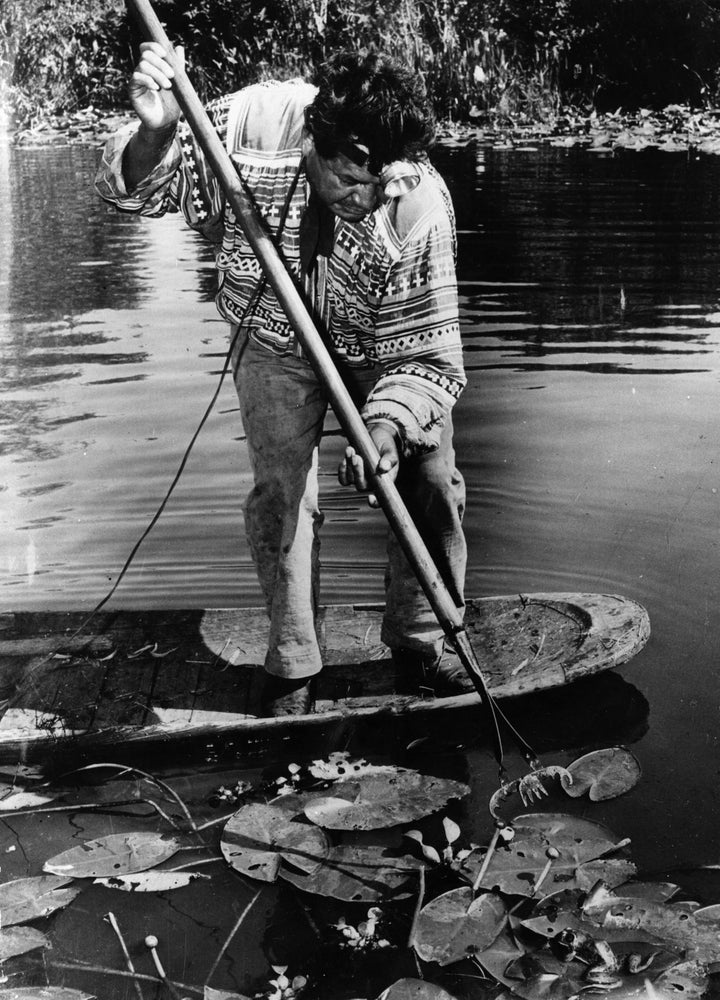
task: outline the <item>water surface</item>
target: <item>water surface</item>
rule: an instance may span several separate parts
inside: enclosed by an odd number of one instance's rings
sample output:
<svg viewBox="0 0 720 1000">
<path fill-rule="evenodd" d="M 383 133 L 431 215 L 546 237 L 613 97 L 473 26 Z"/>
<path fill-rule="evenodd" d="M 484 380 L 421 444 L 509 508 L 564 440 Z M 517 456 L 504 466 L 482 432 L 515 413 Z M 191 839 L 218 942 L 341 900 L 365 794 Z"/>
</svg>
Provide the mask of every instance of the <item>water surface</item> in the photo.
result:
<svg viewBox="0 0 720 1000">
<path fill-rule="evenodd" d="M 643 869 L 680 882 L 705 903 L 720 901 L 718 873 L 677 871 L 675 867 L 718 862 L 718 641 L 720 488 L 718 380 L 720 373 L 720 165 L 715 159 L 647 152 L 606 156 L 570 149 L 493 150 L 469 147 L 437 153 L 458 207 L 460 294 L 469 386 L 457 409 L 457 446 L 468 487 L 469 594 L 476 595 L 541 591 L 599 591 L 626 594 L 648 607 L 654 633 L 646 650 L 619 673 L 624 683 L 608 704 L 567 703 L 565 715 L 585 721 L 570 735 L 548 714 L 549 761 L 567 761 L 589 746 L 626 740 L 643 764 L 643 781 L 623 799 L 579 808 L 633 842 L 633 857 Z M 95 200 L 89 188 L 97 153 L 84 149 L 31 150 L 3 147 L 0 160 L 0 282 L 0 497 L 1 609 L 90 608 L 104 595 L 164 495 L 217 383 L 227 345 L 225 326 L 214 316 L 212 259 L 208 249 L 175 218 L 141 220 L 117 214 Z M 226 384 L 169 505 L 114 598 L 115 607 L 249 606 L 260 602 L 242 531 L 241 504 L 250 479 L 234 389 Z M 384 521 L 334 481 L 341 441 L 331 422 L 321 465 L 327 516 L 324 553 L 325 593 L 335 601 L 377 600 L 382 594 Z M 466 820 L 479 840 L 487 835 L 486 802 L 494 780 L 492 760 L 481 746 L 462 757 L 475 786 Z M 445 766 L 438 754 L 424 766 Z"/>
</svg>

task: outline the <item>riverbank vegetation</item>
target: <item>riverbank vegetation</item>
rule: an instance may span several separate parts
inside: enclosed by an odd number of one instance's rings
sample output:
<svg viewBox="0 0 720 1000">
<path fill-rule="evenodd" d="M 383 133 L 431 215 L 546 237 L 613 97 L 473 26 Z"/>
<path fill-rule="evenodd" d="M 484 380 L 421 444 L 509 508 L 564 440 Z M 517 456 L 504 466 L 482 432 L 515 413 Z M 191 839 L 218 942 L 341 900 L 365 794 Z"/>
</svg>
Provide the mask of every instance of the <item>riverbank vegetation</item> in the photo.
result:
<svg viewBox="0 0 720 1000">
<path fill-rule="evenodd" d="M 605 0 L 601 6 L 592 0 L 335 0 L 157 0 L 155 6 L 171 37 L 184 44 L 192 77 L 204 99 L 260 78 L 310 74 L 328 53 L 340 47 L 376 47 L 403 57 L 423 77 L 440 120 L 471 124 L 544 122 L 567 110 L 660 109 L 672 104 L 705 109 L 720 103 L 720 0 Z M 125 83 L 137 38 L 122 0 L 5 0 L 0 18 L 0 88 L 20 127 L 27 128 L 52 116 L 74 114 L 89 108 L 109 112 L 126 106 Z"/>
</svg>

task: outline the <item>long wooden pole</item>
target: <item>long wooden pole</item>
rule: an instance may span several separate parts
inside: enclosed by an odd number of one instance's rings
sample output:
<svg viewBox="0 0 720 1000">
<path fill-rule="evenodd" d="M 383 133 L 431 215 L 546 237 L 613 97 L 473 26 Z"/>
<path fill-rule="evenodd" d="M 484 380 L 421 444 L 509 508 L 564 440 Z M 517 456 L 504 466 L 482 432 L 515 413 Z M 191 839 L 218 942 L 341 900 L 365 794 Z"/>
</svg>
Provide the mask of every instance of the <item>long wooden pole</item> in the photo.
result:
<svg viewBox="0 0 720 1000">
<path fill-rule="evenodd" d="M 149 0 L 127 0 L 146 37 L 162 45 L 168 61 L 174 70 L 173 89 L 177 101 L 229 202 L 245 236 L 257 257 L 310 363 L 324 387 L 343 431 L 370 471 L 377 469 L 380 455 L 317 330 L 292 279 L 267 232 L 258 219 L 230 158 L 184 70 Z M 479 664 L 464 627 L 462 616 L 439 573 L 393 482 L 371 471 L 373 490 L 414 571 L 443 630 L 457 652 L 463 665 L 488 706 L 492 704 Z"/>
</svg>

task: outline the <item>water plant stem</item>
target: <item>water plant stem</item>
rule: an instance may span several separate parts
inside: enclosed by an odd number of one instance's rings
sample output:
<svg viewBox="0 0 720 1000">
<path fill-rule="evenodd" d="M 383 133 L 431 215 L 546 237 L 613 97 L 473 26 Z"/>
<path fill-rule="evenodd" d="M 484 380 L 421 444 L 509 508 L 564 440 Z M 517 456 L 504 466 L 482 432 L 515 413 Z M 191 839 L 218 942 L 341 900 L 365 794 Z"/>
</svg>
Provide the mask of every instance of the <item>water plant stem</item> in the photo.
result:
<svg viewBox="0 0 720 1000">
<path fill-rule="evenodd" d="M 0 811 L 7 818 L 25 815 L 36 814 L 89 811 L 110 812 L 112 808 L 125 805 L 153 804 L 146 800 L 134 799 L 130 800 L 119 800 L 115 802 L 97 803 L 84 803 L 72 805 L 46 807 L 41 805 L 29 809 Z"/>
<path fill-rule="evenodd" d="M 135 968 L 131 958 L 125 941 L 116 918 L 112 912 L 108 912 L 105 917 L 118 939 L 129 972 L 135 974 Z M 139 1000 L 145 1000 L 139 983 L 135 978 L 132 983 Z"/>
<path fill-rule="evenodd" d="M 158 977 L 138 972 L 132 973 L 128 971 L 78 962 L 53 961 L 52 968 L 76 971 L 90 972 L 104 975 L 135 979 L 142 982 L 148 982 L 160 986 L 162 982 Z M 200 996 L 204 996 L 204 990 L 196 986 L 177 982 L 168 981 L 166 984 L 185 993 L 192 993 Z M 29 962 L 45 966 L 45 962 L 32 956 L 26 956 Z"/>
<path fill-rule="evenodd" d="M 258 889 L 255 893 L 238 918 L 222 946 L 206 977 L 204 986 L 208 986 L 223 957 L 246 916 L 262 892 L 262 889 Z"/>
<path fill-rule="evenodd" d="M 419 879 L 418 896 L 414 912 L 408 940 L 408 946 L 412 948 L 416 929 L 424 901 L 425 891 L 425 870 L 424 866 L 419 869 Z"/>
<path fill-rule="evenodd" d="M 196 824 L 187 806 L 179 794 L 165 782 L 155 776 L 136 767 L 111 763 L 97 763 L 78 768 L 77 772 L 92 770 L 98 768 L 110 768 L 118 771 L 118 778 L 128 774 L 138 775 L 147 780 L 162 790 L 175 801 L 183 813 L 192 831 L 196 832 Z"/>
<path fill-rule="evenodd" d="M 157 971 L 158 975 L 167 988 L 174 1000 L 181 1000 L 180 995 L 168 978 L 157 952 L 158 939 L 153 935 L 148 935 L 145 939 L 145 944 L 148 948 Z"/>
<path fill-rule="evenodd" d="M 557 849 L 550 847 L 547 851 L 547 860 L 545 865 L 534 884 L 531 891 L 531 896 L 533 896 L 537 893 L 547 877 L 554 862 L 561 855 Z"/>
<path fill-rule="evenodd" d="M 493 836 L 489 844 L 480 869 L 472 888 L 473 898 L 481 886 L 500 837 L 500 827 L 496 826 Z"/>
<path fill-rule="evenodd" d="M 194 832 L 198 833 L 216 825 L 225 824 L 234 813 L 229 813 L 197 825 Z"/>
<path fill-rule="evenodd" d="M 178 866 L 166 869 L 165 870 L 174 872 L 189 869 L 193 869 L 201 865 L 205 865 L 219 862 L 225 860 L 220 856 L 209 858 L 186 863 Z"/>
</svg>

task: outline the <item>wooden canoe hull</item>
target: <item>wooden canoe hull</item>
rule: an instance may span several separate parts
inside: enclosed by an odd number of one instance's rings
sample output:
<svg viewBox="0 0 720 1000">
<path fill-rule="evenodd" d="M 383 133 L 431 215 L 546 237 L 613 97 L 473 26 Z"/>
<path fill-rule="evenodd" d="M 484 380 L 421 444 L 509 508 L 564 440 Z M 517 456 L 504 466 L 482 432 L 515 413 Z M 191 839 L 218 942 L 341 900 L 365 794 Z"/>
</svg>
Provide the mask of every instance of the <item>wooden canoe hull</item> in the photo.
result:
<svg viewBox="0 0 720 1000">
<path fill-rule="evenodd" d="M 267 719 L 255 715 L 267 634 L 267 618 L 261 609 L 223 609 L 188 611 L 121 611 L 100 613 L 80 635 L 73 635 L 85 619 L 81 612 L 0 614 L 0 694 L 13 704 L 0 723 L 0 756 L 40 757 L 71 747 L 99 760 L 109 750 L 242 735 L 250 741 L 268 734 L 290 736 L 312 727 L 327 726 L 350 719 L 388 718 L 469 707 L 480 701 L 476 693 L 441 699 L 396 695 L 392 690 L 393 672 L 389 652 L 380 639 L 382 606 L 335 606 L 322 609 L 318 625 L 325 666 L 313 715 Z M 645 645 L 650 633 L 648 614 L 638 603 L 616 595 L 541 593 L 470 600 L 466 615 L 467 630 L 493 696 L 502 699 L 555 688 L 625 663 Z"/>
</svg>

